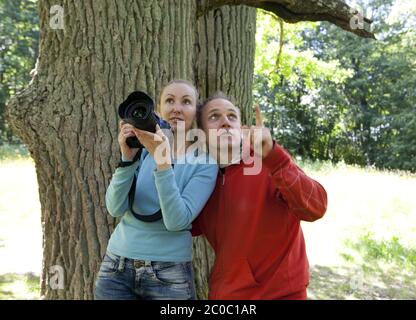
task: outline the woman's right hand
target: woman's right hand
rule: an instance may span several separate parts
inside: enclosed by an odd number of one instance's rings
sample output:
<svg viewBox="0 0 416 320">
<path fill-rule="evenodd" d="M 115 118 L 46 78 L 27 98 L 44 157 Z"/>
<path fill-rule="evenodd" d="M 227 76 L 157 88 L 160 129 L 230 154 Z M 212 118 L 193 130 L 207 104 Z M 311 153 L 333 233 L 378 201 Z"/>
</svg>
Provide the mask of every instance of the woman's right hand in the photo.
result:
<svg viewBox="0 0 416 320">
<path fill-rule="evenodd" d="M 118 136 L 118 140 L 120 147 L 122 155 L 125 161 L 132 161 L 136 155 L 139 149 L 140 148 L 131 148 L 127 145 L 126 140 L 127 138 L 136 136 L 134 132 L 134 127 L 131 125 L 127 123 L 122 120 L 120 120 L 119 125 L 120 131 Z"/>
</svg>

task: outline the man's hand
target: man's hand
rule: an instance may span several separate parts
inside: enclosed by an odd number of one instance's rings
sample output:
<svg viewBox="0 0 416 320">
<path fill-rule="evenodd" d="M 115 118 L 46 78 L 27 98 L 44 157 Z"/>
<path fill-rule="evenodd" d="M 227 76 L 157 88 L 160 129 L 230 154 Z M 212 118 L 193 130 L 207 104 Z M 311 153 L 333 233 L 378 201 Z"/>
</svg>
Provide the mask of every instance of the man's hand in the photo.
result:
<svg viewBox="0 0 416 320">
<path fill-rule="evenodd" d="M 250 149 L 254 150 L 255 154 L 264 158 L 269 154 L 273 147 L 273 142 L 269 128 L 264 127 L 261 112 L 259 105 L 255 105 L 256 121 L 256 125 L 250 127 L 244 126 L 242 127 L 243 131 L 243 145 L 249 145 Z"/>
</svg>

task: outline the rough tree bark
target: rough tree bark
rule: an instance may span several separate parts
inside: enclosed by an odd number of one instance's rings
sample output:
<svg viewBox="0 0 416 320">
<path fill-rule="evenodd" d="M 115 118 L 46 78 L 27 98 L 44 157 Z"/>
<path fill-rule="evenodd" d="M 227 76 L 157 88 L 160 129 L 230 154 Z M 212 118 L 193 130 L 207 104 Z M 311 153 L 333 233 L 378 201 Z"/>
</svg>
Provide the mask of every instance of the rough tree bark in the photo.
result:
<svg viewBox="0 0 416 320">
<path fill-rule="evenodd" d="M 49 299 L 92 299 L 94 278 L 115 222 L 106 212 L 104 194 L 119 156 L 119 147 L 117 142 L 118 120 L 116 108 L 126 95 L 135 89 L 144 89 L 154 97 L 161 86 L 171 78 L 185 78 L 193 80 L 192 73 L 194 30 L 188 27 L 193 25 L 197 10 L 194 1 L 135 1 L 105 0 L 63 1 L 59 4 L 65 9 L 65 30 L 54 30 L 49 28 L 50 8 L 56 1 L 41 0 L 39 4 L 40 14 L 40 54 L 37 66 L 37 72 L 30 86 L 11 101 L 8 106 L 8 116 L 15 132 L 28 147 L 36 166 L 42 212 L 43 238 L 43 266 L 41 292 Z M 64 290 L 52 289 L 48 280 L 51 267 L 57 265 L 64 269 Z"/>
<path fill-rule="evenodd" d="M 252 82 L 254 66 L 255 43 L 256 9 L 244 6 L 227 6 L 211 11 L 199 18 L 196 32 L 195 57 L 195 81 L 203 99 L 219 90 L 231 96 L 242 110 L 243 123 L 251 123 L 252 113 Z M 210 246 L 203 237 L 194 238 L 194 265 L 197 294 L 198 298 L 207 298 L 208 288 L 208 275 L 215 256 Z"/>
<path fill-rule="evenodd" d="M 12 128 L 28 147 L 36 166 L 42 214 L 44 252 L 41 293 L 48 299 L 92 299 L 94 279 L 115 223 L 106 212 L 104 197 L 107 186 L 119 157 L 119 147 L 117 141 L 117 107 L 127 94 L 136 89 L 146 90 L 155 98 L 164 83 L 173 78 L 185 78 L 196 82 L 203 97 L 219 89 L 234 96 L 242 108 L 245 121 L 250 122 L 251 110 L 251 79 L 253 68 L 255 21 L 254 10 L 243 7 L 215 9 L 222 5 L 244 3 L 256 6 L 274 1 L 143 0 L 63 0 L 57 1 L 39 0 L 40 26 L 40 46 L 39 57 L 32 81 L 26 89 L 10 100 L 7 109 L 7 116 Z M 206 281 L 209 265 L 206 243 L 196 242 L 196 260 L 200 260 L 198 269 L 199 297 L 206 297 Z M 50 9 L 54 4 L 64 7 L 65 16 L 64 31 L 50 28 Z M 52 266 L 61 266 L 63 271 L 63 289 L 50 285 L 50 278 L 56 270 Z M 296 2 L 288 0 L 284 7 Z"/>
</svg>

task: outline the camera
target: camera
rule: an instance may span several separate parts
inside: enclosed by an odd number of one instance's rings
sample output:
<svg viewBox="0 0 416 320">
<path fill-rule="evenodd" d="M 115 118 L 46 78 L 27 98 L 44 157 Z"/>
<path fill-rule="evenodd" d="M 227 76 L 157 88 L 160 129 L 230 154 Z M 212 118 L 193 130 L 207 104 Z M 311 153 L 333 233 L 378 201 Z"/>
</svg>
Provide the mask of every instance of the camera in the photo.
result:
<svg viewBox="0 0 416 320">
<path fill-rule="evenodd" d="M 150 96 L 144 92 L 140 91 L 134 91 L 128 96 L 126 100 L 121 103 L 118 109 L 118 113 L 121 119 L 139 129 L 155 133 L 156 131 L 156 124 L 158 124 L 161 129 L 170 129 L 169 124 L 157 115 L 154 110 L 154 102 Z M 131 148 L 138 148 L 142 147 L 139 141 L 136 137 L 128 137 L 126 140 L 127 145 Z"/>
</svg>

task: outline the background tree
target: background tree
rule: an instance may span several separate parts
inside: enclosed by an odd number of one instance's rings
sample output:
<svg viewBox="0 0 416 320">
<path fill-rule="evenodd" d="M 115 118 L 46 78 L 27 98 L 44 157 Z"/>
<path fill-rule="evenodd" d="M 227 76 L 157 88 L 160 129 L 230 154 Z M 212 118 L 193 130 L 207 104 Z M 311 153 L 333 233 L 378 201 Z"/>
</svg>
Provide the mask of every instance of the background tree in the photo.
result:
<svg viewBox="0 0 416 320">
<path fill-rule="evenodd" d="M 226 1 L 164 0 L 132 1 L 128 0 L 76 1 L 63 0 L 56 2 L 39 0 L 40 52 L 30 85 L 10 100 L 7 110 L 9 121 L 14 131 L 27 146 L 36 166 L 42 214 L 44 256 L 41 293 L 50 299 L 91 299 L 95 276 L 116 221 L 107 215 L 104 198 L 106 188 L 119 157 L 119 147 L 117 141 L 117 106 L 133 90 L 142 89 L 156 98 L 161 87 L 172 78 L 186 78 L 197 83 L 204 97 L 219 87 L 234 96 L 243 111 L 245 119 L 249 119 L 251 112 L 250 94 L 254 53 L 255 10 L 244 7 L 222 8 L 227 4 L 246 4 L 256 7 L 268 5 L 270 10 L 280 14 L 289 21 L 312 20 L 328 20 L 361 36 L 370 37 L 371 33 L 362 29 L 350 30 L 349 22 L 353 15 L 342 1 L 332 0 L 330 8 L 319 1 L 268 1 Z M 64 271 L 64 290 L 54 290 L 49 285 L 50 267 L 60 265 Z M 60 5 L 63 9 L 63 28 L 55 28 L 61 24 L 49 23 L 60 19 L 59 11 L 50 13 L 52 5 Z M 206 255 L 197 253 L 200 263 L 208 265 Z M 201 298 L 206 292 L 203 288 L 198 291 Z"/>
<path fill-rule="evenodd" d="M 10 0 L 0 0 L 0 100 L 0 146 L 4 143 L 15 143 L 19 141 L 17 137 L 13 135 L 6 122 L 4 112 L 6 101 L 13 95 L 24 87 L 30 79 L 29 71 L 33 69 L 38 53 L 38 17 L 36 1 Z"/>
<path fill-rule="evenodd" d="M 279 22 L 268 15 L 259 17 L 259 23 L 270 26 L 260 30 L 257 41 L 262 49 L 256 51 L 255 90 L 256 99 L 264 106 L 267 121 L 277 139 L 296 155 L 313 160 L 344 161 L 351 164 L 368 165 L 384 168 L 416 171 L 416 153 L 414 141 L 416 130 L 415 90 L 409 89 L 415 87 L 415 54 L 414 47 L 416 36 L 415 4 L 407 0 L 385 1 L 371 0 L 358 3 L 374 19 L 374 30 L 380 41 L 367 41 L 350 35 L 327 23 L 303 23 L 295 25 L 284 24 L 284 37 L 280 40 Z M 279 64 L 275 62 L 281 51 Z M 278 49 L 283 41 L 283 50 Z"/>
</svg>

